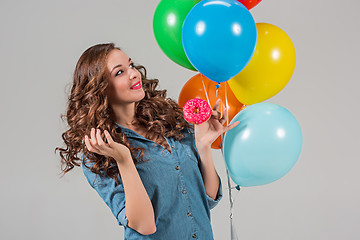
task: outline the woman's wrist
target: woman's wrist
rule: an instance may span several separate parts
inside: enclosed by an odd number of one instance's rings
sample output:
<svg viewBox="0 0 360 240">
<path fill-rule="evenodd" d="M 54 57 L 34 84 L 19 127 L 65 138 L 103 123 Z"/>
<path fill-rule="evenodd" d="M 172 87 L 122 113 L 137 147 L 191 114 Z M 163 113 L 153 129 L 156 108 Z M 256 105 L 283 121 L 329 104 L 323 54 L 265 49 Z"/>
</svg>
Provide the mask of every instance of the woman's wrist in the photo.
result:
<svg viewBox="0 0 360 240">
<path fill-rule="evenodd" d="M 132 157 L 130 151 L 126 152 L 128 153 L 119 152 L 115 153 L 115 156 L 113 157 L 117 163 L 118 165 L 129 164 L 127 163 L 132 162 Z"/>
<path fill-rule="evenodd" d="M 198 151 L 198 152 L 202 152 L 206 151 L 211 150 L 211 144 L 205 144 L 201 142 L 195 142 L 196 147 Z"/>
</svg>

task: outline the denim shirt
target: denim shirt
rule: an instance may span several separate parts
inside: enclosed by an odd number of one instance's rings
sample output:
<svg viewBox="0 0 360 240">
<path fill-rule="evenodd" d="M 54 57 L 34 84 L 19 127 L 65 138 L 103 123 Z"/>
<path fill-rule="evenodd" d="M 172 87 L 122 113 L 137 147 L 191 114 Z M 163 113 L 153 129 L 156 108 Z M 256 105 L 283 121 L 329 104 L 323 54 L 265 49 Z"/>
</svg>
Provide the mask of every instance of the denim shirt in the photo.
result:
<svg viewBox="0 0 360 240">
<path fill-rule="evenodd" d="M 170 137 L 164 137 L 171 148 L 171 154 L 166 148 L 163 153 L 164 147 L 142 136 L 134 131 L 116 123 L 121 129 L 126 136 L 133 147 L 140 147 L 145 148 L 143 157 L 144 161 L 138 160 L 136 168 L 154 208 L 155 222 L 157 229 L 155 233 L 147 235 L 143 235 L 138 232 L 127 225 L 128 221 L 125 211 L 125 195 L 123 186 L 120 175 L 119 178 L 120 184 L 115 187 L 115 181 L 111 178 L 98 175 L 94 186 L 95 174 L 82 165 L 83 172 L 92 188 L 93 187 L 111 210 L 117 221 L 118 225 L 124 226 L 124 240 L 146 239 L 167 240 L 181 240 L 192 239 L 209 240 L 213 239 L 213 235 L 210 217 L 210 209 L 214 208 L 222 198 L 222 187 L 221 178 L 215 201 L 206 193 L 200 169 L 200 158 L 195 143 L 194 132 L 190 131 L 184 130 L 185 136 L 182 140 L 177 141 Z M 150 161 L 145 161 L 149 159 L 151 157 Z"/>
</svg>

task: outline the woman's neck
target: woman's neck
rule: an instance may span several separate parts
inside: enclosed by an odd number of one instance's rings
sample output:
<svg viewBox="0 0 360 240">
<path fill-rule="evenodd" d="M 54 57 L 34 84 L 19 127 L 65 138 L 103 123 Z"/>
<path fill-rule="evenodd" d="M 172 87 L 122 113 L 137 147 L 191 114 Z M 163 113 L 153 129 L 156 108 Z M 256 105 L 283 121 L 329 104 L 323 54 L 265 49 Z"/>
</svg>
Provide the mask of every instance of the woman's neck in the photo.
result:
<svg viewBox="0 0 360 240">
<path fill-rule="evenodd" d="M 133 123 L 135 119 L 135 103 L 129 103 L 131 104 L 121 105 L 113 105 L 112 108 L 115 114 L 116 118 L 116 122 L 123 126 L 128 128 L 132 128 L 134 127 Z"/>
</svg>

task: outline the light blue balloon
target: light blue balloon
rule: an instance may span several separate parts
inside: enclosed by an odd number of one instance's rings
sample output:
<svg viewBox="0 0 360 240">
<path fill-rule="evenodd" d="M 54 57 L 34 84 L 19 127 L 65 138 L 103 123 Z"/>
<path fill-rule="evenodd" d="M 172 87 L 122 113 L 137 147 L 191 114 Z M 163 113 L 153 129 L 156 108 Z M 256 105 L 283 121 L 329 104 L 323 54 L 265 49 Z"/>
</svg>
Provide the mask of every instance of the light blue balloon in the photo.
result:
<svg viewBox="0 0 360 240">
<path fill-rule="evenodd" d="M 229 174 L 234 182 L 239 185 L 245 187 L 262 185 L 270 183 L 279 179 L 289 172 L 298 160 L 302 147 L 303 138 L 301 128 L 295 117 L 285 108 L 279 105 L 272 103 L 263 102 L 250 105 L 235 115 L 229 124 L 237 121 L 241 121 L 238 125 L 225 133 L 223 144 L 223 149 L 224 158 Z"/>
<path fill-rule="evenodd" d="M 252 58 L 255 50 L 257 38 L 257 33 L 256 24 L 249 10 L 242 4 L 235 0 L 203 0 L 191 8 L 183 23 L 182 34 L 182 42 L 185 53 L 192 65 L 201 73 L 211 80 L 219 83 L 229 80 L 243 70 Z"/>
</svg>

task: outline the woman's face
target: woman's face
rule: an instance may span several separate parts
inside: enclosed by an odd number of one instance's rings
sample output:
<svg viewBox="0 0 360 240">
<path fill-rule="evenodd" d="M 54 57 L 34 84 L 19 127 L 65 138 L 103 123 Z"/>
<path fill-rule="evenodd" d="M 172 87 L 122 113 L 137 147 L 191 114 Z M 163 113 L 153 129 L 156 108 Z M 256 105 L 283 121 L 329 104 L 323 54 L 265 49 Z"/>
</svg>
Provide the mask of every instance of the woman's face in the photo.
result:
<svg viewBox="0 0 360 240">
<path fill-rule="evenodd" d="M 134 66 L 132 60 L 122 51 L 118 49 L 114 49 L 109 52 L 107 60 L 107 67 L 110 73 L 110 77 L 107 92 L 109 98 L 112 103 L 120 103 L 120 104 L 136 102 L 140 101 L 145 95 L 142 84 L 141 74 Z M 141 85 L 135 85 L 139 83 Z"/>
</svg>

